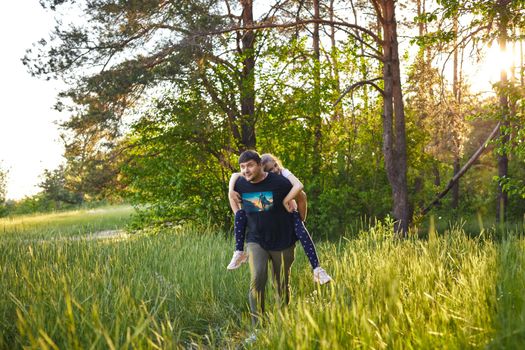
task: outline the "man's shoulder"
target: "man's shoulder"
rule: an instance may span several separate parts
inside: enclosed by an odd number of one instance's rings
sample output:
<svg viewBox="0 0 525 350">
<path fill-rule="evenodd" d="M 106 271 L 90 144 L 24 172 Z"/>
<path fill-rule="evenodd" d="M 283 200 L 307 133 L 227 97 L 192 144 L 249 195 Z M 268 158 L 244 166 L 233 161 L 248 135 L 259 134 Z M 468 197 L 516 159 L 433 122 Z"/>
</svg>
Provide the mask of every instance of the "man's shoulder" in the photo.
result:
<svg viewBox="0 0 525 350">
<path fill-rule="evenodd" d="M 239 176 L 235 182 L 235 183 L 234 187 L 236 191 L 240 190 L 250 184 L 243 176 Z"/>
<path fill-rule="evenodd" d="M 243 177 L 239 177 L 235 183 L 235 190 L 239 192 L 254 190 L 255 186 L 259 188 L 264 188 L 270 186 L 270 187 L 287 188 L 292 186 L 289 180 L 283 176 L 275 173 L 269 172 L 266 178 L 262 181 L 260 183 L 254 184 L 248 181 Z"/>
<path fill-rule="evenodd" d="M 290 181 L 285 177 L 279 174 L 271 173 L 269 173 L 269 174 L 271 181 L 272 181 L 280 185 L 287 186 L 291 185 Z"/>
</svg>

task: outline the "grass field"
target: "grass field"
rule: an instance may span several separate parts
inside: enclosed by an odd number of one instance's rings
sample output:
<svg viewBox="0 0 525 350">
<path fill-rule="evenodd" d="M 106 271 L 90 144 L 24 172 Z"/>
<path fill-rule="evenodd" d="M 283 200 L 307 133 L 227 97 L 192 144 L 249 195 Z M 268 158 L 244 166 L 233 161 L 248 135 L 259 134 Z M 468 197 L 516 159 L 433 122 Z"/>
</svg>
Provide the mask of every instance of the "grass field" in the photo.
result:
<svg viewBox="0 0 525 350">
<path fill-rule="evenodd" d="M 396 349 L 463 349 L 468 348 L 521 349 L 525 343 L 525 240 L 511 234 L 497 242 L 482 237 L 470 238 L 459 226 L 438 235 L 431 233 L 427 240 L 411 239 L 400 241 L 393 239 L 391 225 L 379 223 L 369 230 L 344 236 L 337 242 L 320 242 L 317 247 L 322 263 L 335 279 L 335 283 L 321 287 L 314 285 L 305 255 L 298 246 L 292 274 L 292 303 L 284 310 L 275 306 L 273 288 L 269 287 L 269 312 L 264 326 L 258 330 L 256 342 L 246 344 L 245 339 L 252 333 L 247 310 L 248 271 L 246 265 L 232 272 L 225 269 L 232 252 L 233 239 L 209 227 L 186 226 L 117 237 L 97 237 L 94 232 L 123 228 L 132 210 L 126 206 L 89 212 L 78 212 L 0 220 L 0 348 L 77 349 L 187 349 L 191 348 L 230 349 L 243 348 L 268 349 L 347 349 L 351 348 Z"/>
<path fill-rule="evenodd" d="M 115 206 L 111 207 L 102 207 L 94 209 L 79 210 L 46 214 L 39 214 L 27 215 L 5 218 L 0 218 L 0 238 L 3 240 L 10 238 L 18 240 L 23 239 L 59 239 L 69 237 L 84 237 L 89 234 L 106 230 L 112 230 L 122 228 L 129 222 L 133 209 L 131 206 Z"/>
</svg>

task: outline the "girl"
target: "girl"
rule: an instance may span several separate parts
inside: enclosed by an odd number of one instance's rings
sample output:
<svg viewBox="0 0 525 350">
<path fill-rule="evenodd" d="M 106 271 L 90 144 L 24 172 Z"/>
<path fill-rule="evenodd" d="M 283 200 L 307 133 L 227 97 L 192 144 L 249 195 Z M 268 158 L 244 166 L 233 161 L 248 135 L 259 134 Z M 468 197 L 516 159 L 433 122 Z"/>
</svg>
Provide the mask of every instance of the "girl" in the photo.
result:
<svg viewBox="0 0 525 350">
<path fill-rule="evenodd" d="M 304 224 L 307 208 L 306 196 L 302 190 L 304 185 L 287 169 L 283 168 L 279 160 L 274 156 L 270 154 L 263 154 L 261 157 L 261 163 L 265 171 L 279 174 L 287 178 L 291 183 L 293 187 L 283 201 L 285 208 L 292 213 L 294 222 L 294 230 L 302 245 L 312 267 L 315 282 L 322 284 L 329 283 L 332 279 L 320 265 L 314 244 Z M 240 206 L 241 199 L 238 193 L 234 191 L 235 183 L 240 175 L 240 173 L 234 173 L 231 177 L 229 184 L 229 197 L 230 203 L 235 214 L 234 229 L 236 244 L 235 251 L 227 269 L 236 269 L 243 263 L 247 261 L 248 255 L 244 251 L 244 245 L 246 222 L 246 213 Z"/>
</svg>

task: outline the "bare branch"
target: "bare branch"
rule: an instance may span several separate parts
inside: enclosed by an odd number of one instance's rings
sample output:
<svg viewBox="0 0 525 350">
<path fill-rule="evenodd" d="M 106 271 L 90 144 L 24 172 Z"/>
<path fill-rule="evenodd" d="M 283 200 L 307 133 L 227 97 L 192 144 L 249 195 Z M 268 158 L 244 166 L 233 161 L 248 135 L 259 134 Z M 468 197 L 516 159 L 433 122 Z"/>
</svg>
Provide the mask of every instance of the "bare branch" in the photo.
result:
<svg viewBox="0 0 525 350">
<path fill-rule="evenodd" d="M 459 47 L 463 47 L 467 45 L 473 38 L 476 34 L 483 30 L 491 28 L 491 24 L 487 24 L 489 25 L 482 26 L 477 28 L 477 29 L 463 37 L 460 41 L 455 44 L 446 57 L 445 61 L 444 61 L 441 73 L 443 76 L 446 63 L 447 63 L 452 55 Z"/>
<path fill-rule="evenodd" d="M 337 104 L 341 101 L 343 97 L 355 89 L 362 86 L 366 85 L 370 85 L 376 89 L 381 95 L 384 95 L 384 91 L 377 84 L 373 83 L 378 80 L 382 80 L 384 78 L 380 77 L 378 77 L 373 79 L 362 81 L 357 82 L 349 86 L 341 95 L 336 101 L 333 105 L 333 107 L 337 106 Z"/>
<path fill-rule="evenodd" d="M 454 185 L 466 172 L 474 163 L 487 148 L 489 143 L 496 135 L 499 129 L 501 122 L 498 122 L 495 127 L 484 142 L 465 164 L 460 170 L 449 182 L 446 188 L 440 193 L 437 196 L 426 208 L 422 210 L 421 215 L 427 214 L 432 208 L 435 205 L 445 196 Z"/>
<path fill-rule="evenodd" d="M 237 27 L 227 28 L 220 30 L 209 32 L 204 32 L 196 34 L 202 36 L 223 34 L 243 30 L 249 31 L 252 30 L 257 30 L 273 28 L 287 28 L 316 23 L 323 25 L 330 25 L 351 28 L 364 33 L 368 35 L 375 41 L 380 45 L 383 41 L 373 32 L 361 26 L 341 21 L 333 21 L 321 19 L 308 19 L 289 23 L 263 23 L 251 26 L 243 26 Z"/>
</svg>

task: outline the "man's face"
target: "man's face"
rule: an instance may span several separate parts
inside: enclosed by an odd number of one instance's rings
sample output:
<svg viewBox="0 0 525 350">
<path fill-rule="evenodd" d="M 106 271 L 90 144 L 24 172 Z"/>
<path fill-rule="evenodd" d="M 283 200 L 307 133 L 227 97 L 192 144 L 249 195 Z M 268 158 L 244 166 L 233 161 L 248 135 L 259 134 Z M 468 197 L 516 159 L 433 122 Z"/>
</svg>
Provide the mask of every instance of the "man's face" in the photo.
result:
<svg viewBox="0 0 525 350">
<path fill-rule="evenodd" d="M 257 163 L 255 160 L 249 160 L 249 161 L 242 163 L 240 163 L 240 168 L 242 176 L 248 181 L 252 181 L 256 180 L 261 176 L 263 172 L 262 165 Z"/>
</svg>

